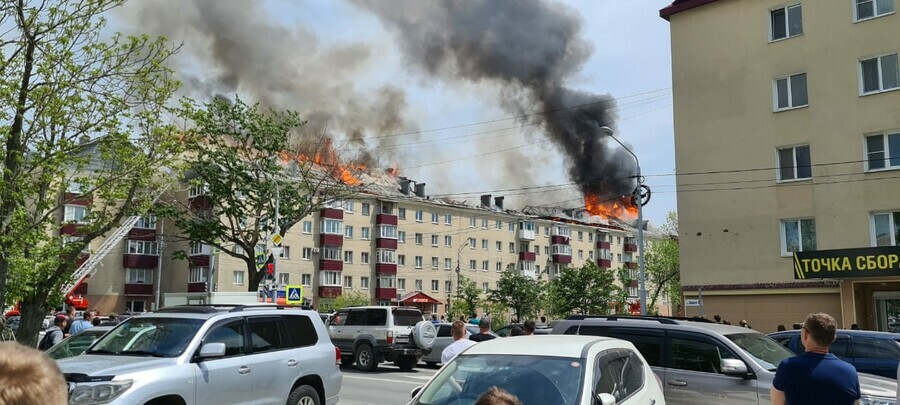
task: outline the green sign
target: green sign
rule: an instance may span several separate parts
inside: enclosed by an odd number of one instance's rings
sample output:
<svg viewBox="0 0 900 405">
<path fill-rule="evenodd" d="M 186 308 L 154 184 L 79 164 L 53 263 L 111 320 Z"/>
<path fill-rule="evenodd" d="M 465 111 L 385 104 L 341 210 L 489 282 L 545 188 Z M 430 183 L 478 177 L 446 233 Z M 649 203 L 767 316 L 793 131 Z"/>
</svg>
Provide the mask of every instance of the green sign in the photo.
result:
<svg viewBox="0 0 900 405">
<path fill-rule="evenodd" d="M 863 248 L 795 252 L 793 256 L 794 279 L 848 278 L 894 276 L 900 276 L 900 246 Z"/>
</svg>

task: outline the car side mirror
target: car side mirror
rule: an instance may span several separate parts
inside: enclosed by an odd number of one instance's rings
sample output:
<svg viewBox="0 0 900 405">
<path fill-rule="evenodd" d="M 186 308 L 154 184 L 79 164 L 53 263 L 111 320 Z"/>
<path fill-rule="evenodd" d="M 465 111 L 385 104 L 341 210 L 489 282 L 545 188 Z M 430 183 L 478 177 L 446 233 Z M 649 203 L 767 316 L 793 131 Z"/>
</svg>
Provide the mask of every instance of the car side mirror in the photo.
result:
<svg viewBox="0 0 900 405">
<path fill-rule="evenodd" d="M 411 398 L 413 398 L 420 392 L 423 387 L 424 386 L 418 386 L 411 391 Z"/>
<path fill-rule="evenodd" d="M 595 403 L 599 405 L 614 405 L 616 402 L 616 398 L 612 395 L 608 393 L 599 393 L 601 394 L 597 394 Z"/>
<path fill-rule="evenodd" d="M 742 360 L 738 359 L 721 359 L 720 369 L 722 374 L 733 376 L 738 376 L 745 377 L 750 373 L 746 365 Z"/>
<path fill-rule="evenodd" d="M 205 359 L 218 357 L 222 357 L 225 355 L 226 349 L 225 343 L 217 342 L 204 344 L 201 348 L 199 356 L 201 359 Z"/>
</svg>

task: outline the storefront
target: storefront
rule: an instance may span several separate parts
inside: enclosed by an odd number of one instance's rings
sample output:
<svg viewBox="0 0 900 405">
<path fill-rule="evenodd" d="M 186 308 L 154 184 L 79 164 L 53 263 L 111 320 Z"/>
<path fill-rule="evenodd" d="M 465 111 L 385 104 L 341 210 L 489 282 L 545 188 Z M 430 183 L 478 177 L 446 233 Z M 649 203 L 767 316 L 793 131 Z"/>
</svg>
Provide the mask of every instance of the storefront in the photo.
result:
<svg viewBox="0 0 900 405">
<path fill-rule="evenodd" d="M 402 306 L 414 306 L 420 309 L 424 314 L 428 315 L 437 313 L 437 307 L 441 302 L 420 291 L 413 291 L 402 296 L 395 302 Z"/>
</svg>

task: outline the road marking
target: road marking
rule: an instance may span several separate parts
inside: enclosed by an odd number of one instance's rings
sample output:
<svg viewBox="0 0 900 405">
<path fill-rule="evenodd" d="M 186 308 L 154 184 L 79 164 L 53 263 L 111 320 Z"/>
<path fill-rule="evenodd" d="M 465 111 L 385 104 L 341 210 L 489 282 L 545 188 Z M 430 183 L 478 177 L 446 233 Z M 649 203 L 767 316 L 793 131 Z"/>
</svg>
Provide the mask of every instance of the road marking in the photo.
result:
<svg viewBox="0 0 900 405">
<path fill-rule="evenodd" d="M 391 379 L 383 378 L 363 377 L 350 374 L 344 374 L 343 377 L 346 378 L 366 380 L 376 381 L 383 382 L 387 380 L 392 382 L 408 384 L 417 385 L 423 385 L 419 382 L 395 380 Z"/>
</svg>

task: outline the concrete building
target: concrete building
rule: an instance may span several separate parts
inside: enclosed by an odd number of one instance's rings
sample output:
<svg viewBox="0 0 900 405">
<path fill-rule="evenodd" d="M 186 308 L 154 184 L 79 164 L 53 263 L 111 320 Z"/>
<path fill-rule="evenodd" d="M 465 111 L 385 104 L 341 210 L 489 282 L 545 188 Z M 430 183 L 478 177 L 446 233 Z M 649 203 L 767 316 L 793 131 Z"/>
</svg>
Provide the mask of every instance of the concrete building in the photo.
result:
<svg viewBox="0 0 900 405">
<path fill-rule="evenodd" d="M 893 0 L 827 0 L 805 1 L 753 0 L 677 0 L 659 12 L 670 23 L 682 281 L 685 299 L 697 299 L 702 289 L 703 307 L 688 307 L 688 314 L 720 315 L 734 323 L 743 318 L 760 331 L 774 331 L 778 324 L 800 323 L 809 312 L 828 311 L 847 329 L 855 322 L 865 329 L 900 331 L 900 267 L 898 263 L 900 232 L 900 124 L 900 78 L 898 72 L 900 25 Z"/>
</svg>

